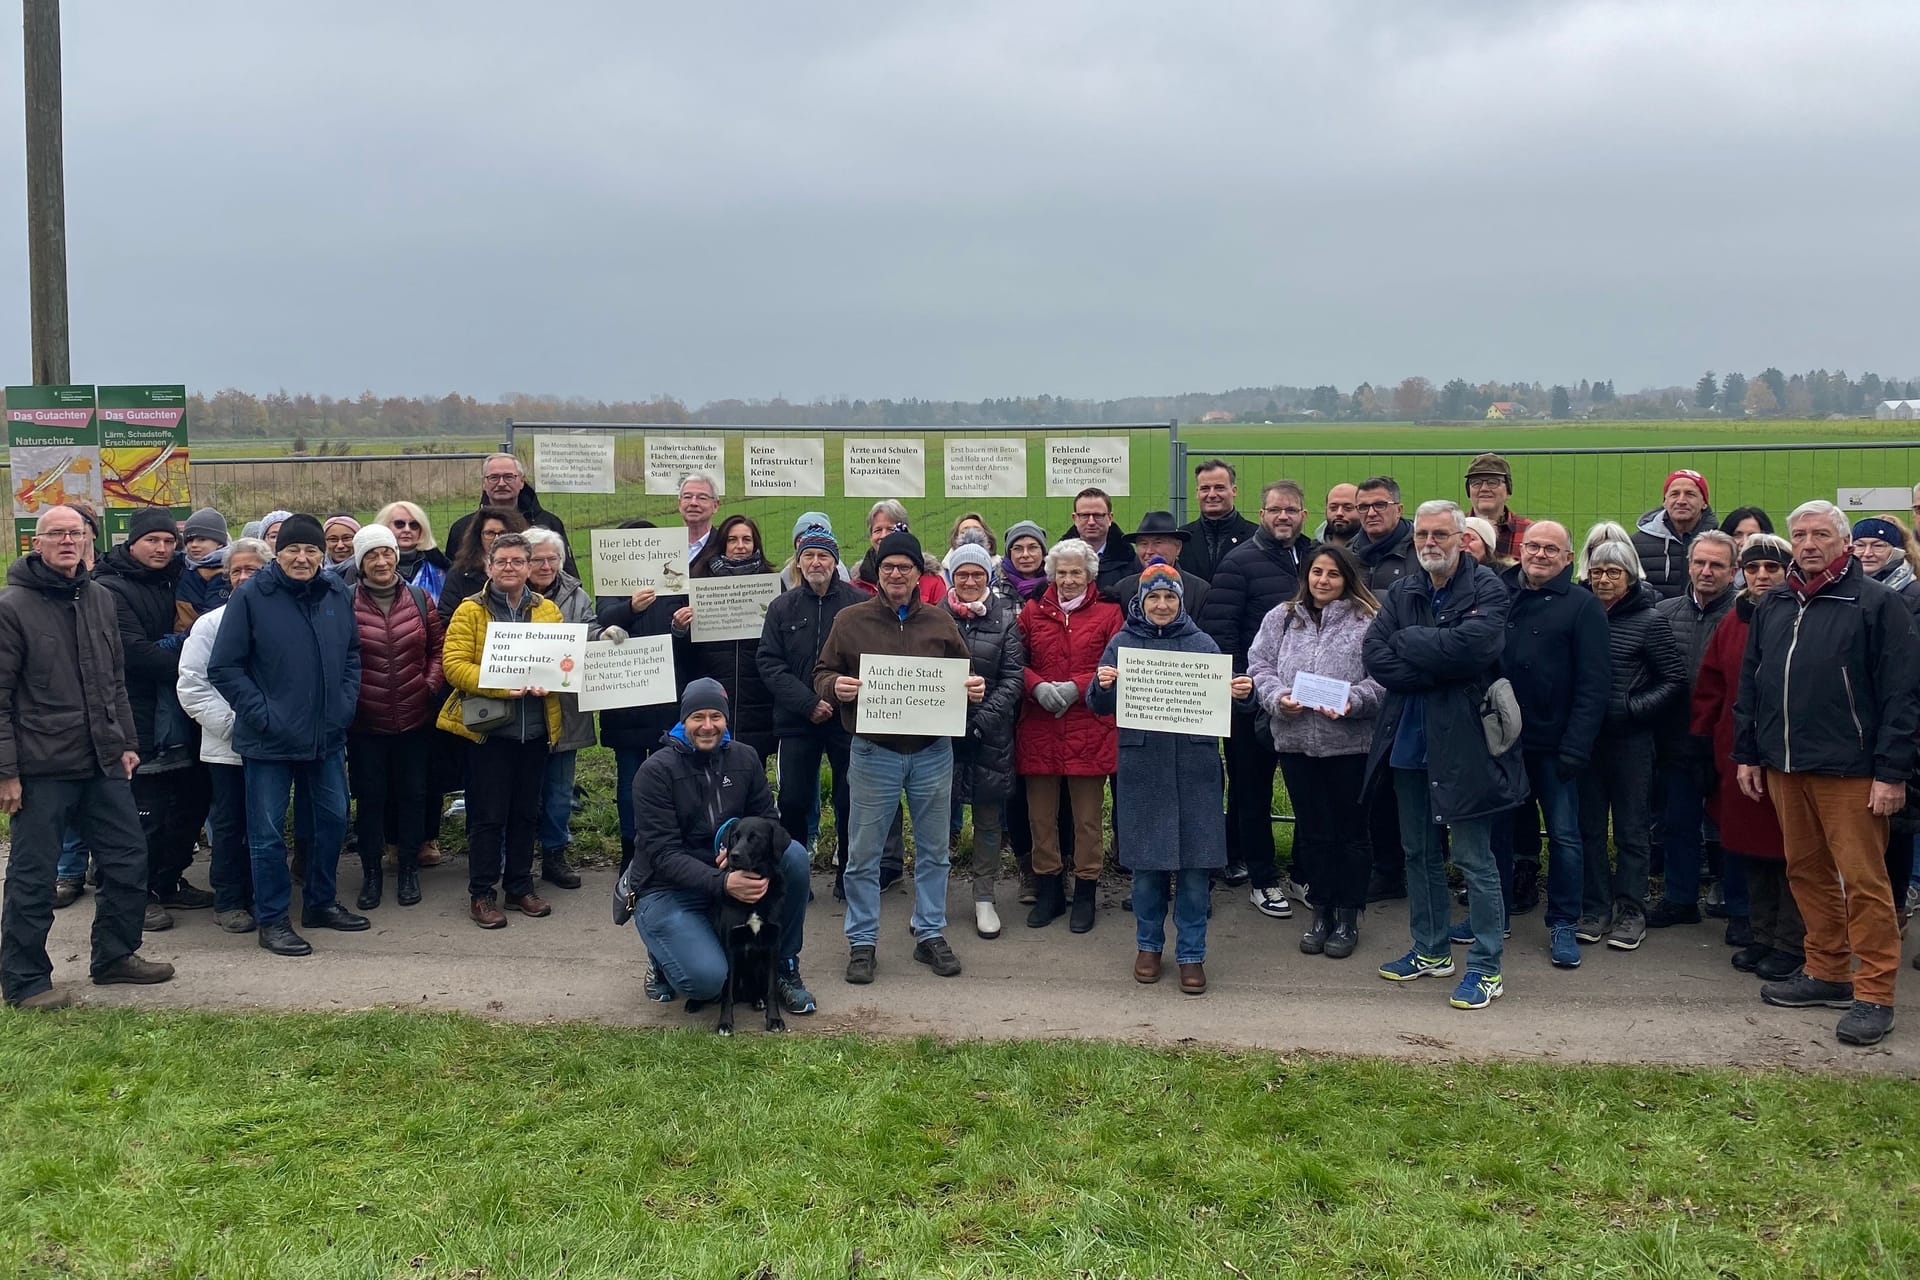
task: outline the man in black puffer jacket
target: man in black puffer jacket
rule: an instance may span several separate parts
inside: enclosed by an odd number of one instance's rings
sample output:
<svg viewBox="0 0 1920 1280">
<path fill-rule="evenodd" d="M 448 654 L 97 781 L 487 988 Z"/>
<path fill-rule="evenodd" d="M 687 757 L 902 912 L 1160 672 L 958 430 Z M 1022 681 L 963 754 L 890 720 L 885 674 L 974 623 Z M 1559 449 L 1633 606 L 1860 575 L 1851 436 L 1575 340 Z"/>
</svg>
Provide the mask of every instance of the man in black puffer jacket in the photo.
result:
<svg viewBox="0 0 1920 1280">
<path fill-rule="evenodd" d="M 970 804 L 973 815 L 972 859 L 976 930 L 983 939 L 997 937 L 1001 928 L 994 894 L 1000 868 L 1002 804 L 1013 791 L 1015 775 L 1013 755 L 1014 732 L 1025 690 L 1026 647 L 1015 610 L 991 592 L 992 560 L 981 547 L 963 544 L 945 558 L 951 587 L 946 603 L 970 652 L 971 672 L 987 681 L 983 701 L 969 706 L 966 735 L 955 743 L 953 795 L 956 803 Z"/>
<path fill-rule="evenodd" d="M 1299 533 L 1305 517 L 1303 489 L 1297 481 L 1279 479 L 1262 490 L 1261 527 L 1226 556 L 1217 568 L 1199 625 L 1232 660 L 1235 674 L 1245 674 L 1249 650 L 1268 611 L 1296 595 L 1300 576 L 1312 555 L 1313 543 Z M 1223 876 L 1228 884 L 1250 883 L 1250 900 L 1260 912 L 1276 919 L 1291 916 L 1292 906 L 1280 888 L 1271 814 L 1273 784 L 1278 758 L 1262 718 L 1235 710 L 1232 734 L 1226 741 L 1228 866 Z"/>
<path fill-rule="evenodd" d="M 130 520 L 127 541 L 102 558 L 94 575 L 115 602 L 125 664 L 125 677 L 142 759 L 131 783 L 148 849 L 149 904 L 144 927 L 151 930 L 171 927 L 170 909 L 211 908 L 214 895 L 185 882 L 184 873 L 191 862 L 195 839 L 210 806 L 210 781 L 198 754 L 198 730 L 180 708 L 176 692 L 179 658 L 186 634 L 176 631 L 176 595 L 185 564 L 176 553 L 178 539 L 171 513 L 165 509 L 139 509 Z"/>
<path fill-rule="evenodd" d="M 1662 489 L 1662 505 L 1644 513 L 1631 533 L 1632 543 L 1642 565 L 1645 579 L 1665 600 L 1679 597 L 1688 586 L 1688 550 L 1694 537 L 1703 530 L 1717 527 L 1717 520 L 1709 502 L 1708 485 L 1702 473 L 1682 468 L 1669 474 Z"/>
</svg>

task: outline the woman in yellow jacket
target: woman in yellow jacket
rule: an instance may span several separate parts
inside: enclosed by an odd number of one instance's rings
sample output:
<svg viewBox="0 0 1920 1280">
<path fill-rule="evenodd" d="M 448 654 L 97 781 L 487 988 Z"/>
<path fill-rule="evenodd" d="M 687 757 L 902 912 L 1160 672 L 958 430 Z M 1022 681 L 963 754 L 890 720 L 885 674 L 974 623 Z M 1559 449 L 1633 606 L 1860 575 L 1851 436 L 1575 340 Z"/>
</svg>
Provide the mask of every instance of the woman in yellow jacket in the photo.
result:
<svg viewBox="0 0 1920 1280">
<path fill-rule="evenodd" d="M 469 751 L 466 789 L 471 918 L 481 928 L 502 928 L 508 922 L 494 895 L 504 876 L 505 905 L 531 917 L 547 917 L 552 908 L 535 893 L 532 869 L 536 827 L 548 750 L 561 734 L 560 697 L 539 686 L 510 689 L 481 688 L 479 679 L 487 629 L 491 622 L 563 623 L 560 608 L 528 587 L 530 548 L 524 536 L 500 534 L 487 556 L 487 586 L 459 603 L 447 625 L 443 653 L 443 675 L 456 693 L 442 709 L 436 726 L 477 744 Z M 463 710 L 469 699 L 501 699 L 507 713 L 485 732 L 468 728 Z"/>
</svg>

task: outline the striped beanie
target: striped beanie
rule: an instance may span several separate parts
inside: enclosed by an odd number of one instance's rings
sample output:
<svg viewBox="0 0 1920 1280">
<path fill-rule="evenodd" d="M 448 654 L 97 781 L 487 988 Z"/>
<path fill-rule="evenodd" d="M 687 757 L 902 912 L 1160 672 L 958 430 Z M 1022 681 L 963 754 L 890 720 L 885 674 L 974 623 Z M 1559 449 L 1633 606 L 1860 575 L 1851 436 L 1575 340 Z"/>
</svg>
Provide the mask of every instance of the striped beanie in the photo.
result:
<svg viewBox="0 0 1920 1280">
<path fill-rule="evenodd" d="M 826 550 L 838 560 L 840 555 L 838 544 L 830 527 L 822 524 L 810 524 L 797 533 L 794 544 L 796 556 L 807 549 L 819 549 Z"/>
<path fill-rule="evenodd" d="M 1162 557 L 1156 556 L 1149 560 L 1139 577 L 1138 591 L 1142 597 L 1156 590 L 1170 591 L 1184 601 L 1184 588 L 1179 572 Z"/>
</svg>

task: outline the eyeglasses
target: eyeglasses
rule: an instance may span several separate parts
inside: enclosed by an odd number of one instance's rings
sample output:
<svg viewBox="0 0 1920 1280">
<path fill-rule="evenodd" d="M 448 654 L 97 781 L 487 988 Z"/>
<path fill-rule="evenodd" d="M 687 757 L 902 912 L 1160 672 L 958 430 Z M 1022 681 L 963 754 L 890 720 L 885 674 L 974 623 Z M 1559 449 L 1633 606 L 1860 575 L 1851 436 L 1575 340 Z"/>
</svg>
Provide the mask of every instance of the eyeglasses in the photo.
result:
<svg viewBox="0 0 1920 1280">
<path fill-rule="evenodd" d="M 1075 512 L 1073 518 L 1077 520 L 1088 520 L 1111 521 L 1111 514 L 1106 512 L 1093 513 L 1084 512 Z"/>
<path fill-rule="evenodd" d="M 531 558 L 529 564 L 537 566 L 557 566 L 561 563 L 558 556 L 540 556 Z"/>
<path fill-rule="evenodd" d="M 1450 530 L 1440 531 L 1429 530 L 1424 532 L 1416 530 L 1411 537 L 1414 542 L 1443 542 L 1461 536 L 1459 532 Z"/>
<path fill-rule="evenodd" d="M 483 478 L 488 482 L 494 482 L 511 481 L 520 479 L 520 473 L 516 471 L 512 473 L 498 472 L 485 474 Z"/>
<path fill-rule="evenodd" d="M 1364 514 L 1376 514 L 1384 511 L 1394 504 L 1389 501 L 1375 501 L 1373 502 L 1364 502 L 1356 504 L 1355 510 Z"/>
<path fill-rule="evenodd" d="M 1774 572 L 1784 572 L 1784 567 L 1780 562 L 1773 560 L 1750 560 L 1743 565 L 1743 570 L 1750 571 L 1756 569 L 1764 569 Z"/>
<path fill-rule="evenodd" d="M 392 518 L 389 523 L 394 530 L 407 529 L 419 529 L 423 527 L 419 522 L 402 518 Z"/>
<path fill-rule="evenodd" d="M 917 568 L 911 565 L 881 564 L 878 569 L 882 575 L 892 577 L 905 577 L 920 572 Z"/>
<path fill-rule="evenodd" d="M 1304 514 L 1304 509 L 1297 506 L 1268 506 L 1261 508 L 1264 515 L 1299 515 Z"/>
<path fill-rule="evenodd" d="M 1554 555 L 1558 556 L 1570 554 L 1570 548 L 1557 545 L 1533 541 L 1529 541 L 1521 543 L 1521 549 L 1524 553 L 1536 555 Z"/>
<path fill-rule="evenodd" d="M 496 568 L 523 568 L 528 567 L 529 562 L 526 557 L 512 556 L 495 557 L 491 562 L 492 566 Z"/>
<path fill-rule="evenodd" d="M 34 536 L 52 541 L 82 541 L 87 539 L 90 535 L 86 529 L 60 529 L 58 530 L 47 530 L 39 532 Z"/>
<path fill-rule="evenodd" d="M 1624 579 L 1628 577 L 1628 571 L 1622 566 L 1590 565 L 1588 571 L 1589 580 L 1611 580 Z"/>
<path fill-rule="evenodd" d="M 678 499 L 682 502 L 710 502 L 715 501 L 714 495 L 696 491 L 687 491 L 680 494 Z"/>
<path fill-rule="evenodd" d="M 1468 489 L 1474 491 L 1499 489 L 1505 487 L 1506 481 L 1496 477 L 1471 477 L 1466 481 Z"/>
</svg>

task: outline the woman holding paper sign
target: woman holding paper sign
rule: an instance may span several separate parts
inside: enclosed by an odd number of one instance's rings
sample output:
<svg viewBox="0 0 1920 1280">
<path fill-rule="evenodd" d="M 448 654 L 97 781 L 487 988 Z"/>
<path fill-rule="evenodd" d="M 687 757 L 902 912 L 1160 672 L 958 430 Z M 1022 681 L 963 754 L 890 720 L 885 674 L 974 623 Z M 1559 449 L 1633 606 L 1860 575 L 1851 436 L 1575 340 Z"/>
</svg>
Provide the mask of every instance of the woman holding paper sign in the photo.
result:
<svg viewBox="0 0 1920 1280">
<path fill-rule="evenodd" d="M 1346 548 L 1327 543 L 1315 549 L 1293 598 L 1268 612 L 1249 651 L 1248 672 L 1253 678 L 1258 703 L 1266 711 L 1294 816 L 1294 877 L 1307 884 L 1312 923 L 1300 942 L 1302 952 L 1342 959 L 1354 953 L 1372 861 L 1367 806 L 1361 796 L 1374 722 L 1385 691 L 1365 671 L 1361 647 L 1379 605 L 1356 558 Z M 1341 707 L 1327 707 L 1327 682 L 1348 685 Z M 1309 676 L 1318 687 L 1310 697 L 1304 687 Z"/>
<path fill-rule="evenodd" d="M 683 647 L 688 659 L 679 670 L 687 682 L 704 676 L 719 681 L 727 693 L 732 715 L 728 727 L 733 738 L 753 747 L 763 760 L 776 756 L 778 741 L 773 722 L 773 700 L 758 670 L 758 634 L 749 639 L 688 642 Z M 688 570 L 691 579 L 775 573 L 765 557 L 758 525 L 746 515 L 734 514 L 719 524 Z M 694 613 L 690 604 L 677 610 L 672 624 L 677 639 L 690 638 Z"/>
<path fill-rule="evenodd" d="M 1223 771 L 1218 737 L 1120 727 L 1117 752 L 1116 827 L 1121 841 L 1120 858 L 1133 871 L 1132 902 L 1136 923 L 1135 981 L 1145 984 L 1159 981 L 1169 905 L 1173 908 L 1180 989 L 1189 996 L 1206 993 L 1205 959 L 1212 872 L 1226 864 Z M 1086 702 L 1099 715 L 1114 715 L 1118 703 L 1120 650 L 1130 648 L 1193 654 L 1219 654 L 1218 645 L 1185 613 L 1182 575 L 1161 557 L 1153 557 L 1142 570 L 1138 593 L 1129 605 L 1125 627 L 1105 646 Z M 1232 677 L 1233 697 L 1244 700 L 1254 688 L 1248 676 Z"/>
<path fill-rule="evenodd" d="M 505 904 L 531 918 L 549 915 L 552 908 L 536 894 L 532 873 L 533 849 L 547 754 L 562 735 L 560 699 L 539 685 L 503 689 L 481 688 L 479 677 L 490 623 L 564 623 L 559 608 L 528 588 L 529 544 L 520 533 L 501 533 L 487 555 L 488 586 L 459 603 L 446 628 L 442 674 L 455 692 L 441 710 L 436 727 L 476 745 L 468 751 L 467 814 L 470 874 L 470 916 L 480 928 L 501 929 L 508 921 L 494 897 L 504 877 Z M 504 701 L 506 714 L 484 729 L 469 727 L 466 703 L 477 698 Z"/>
</svg>

